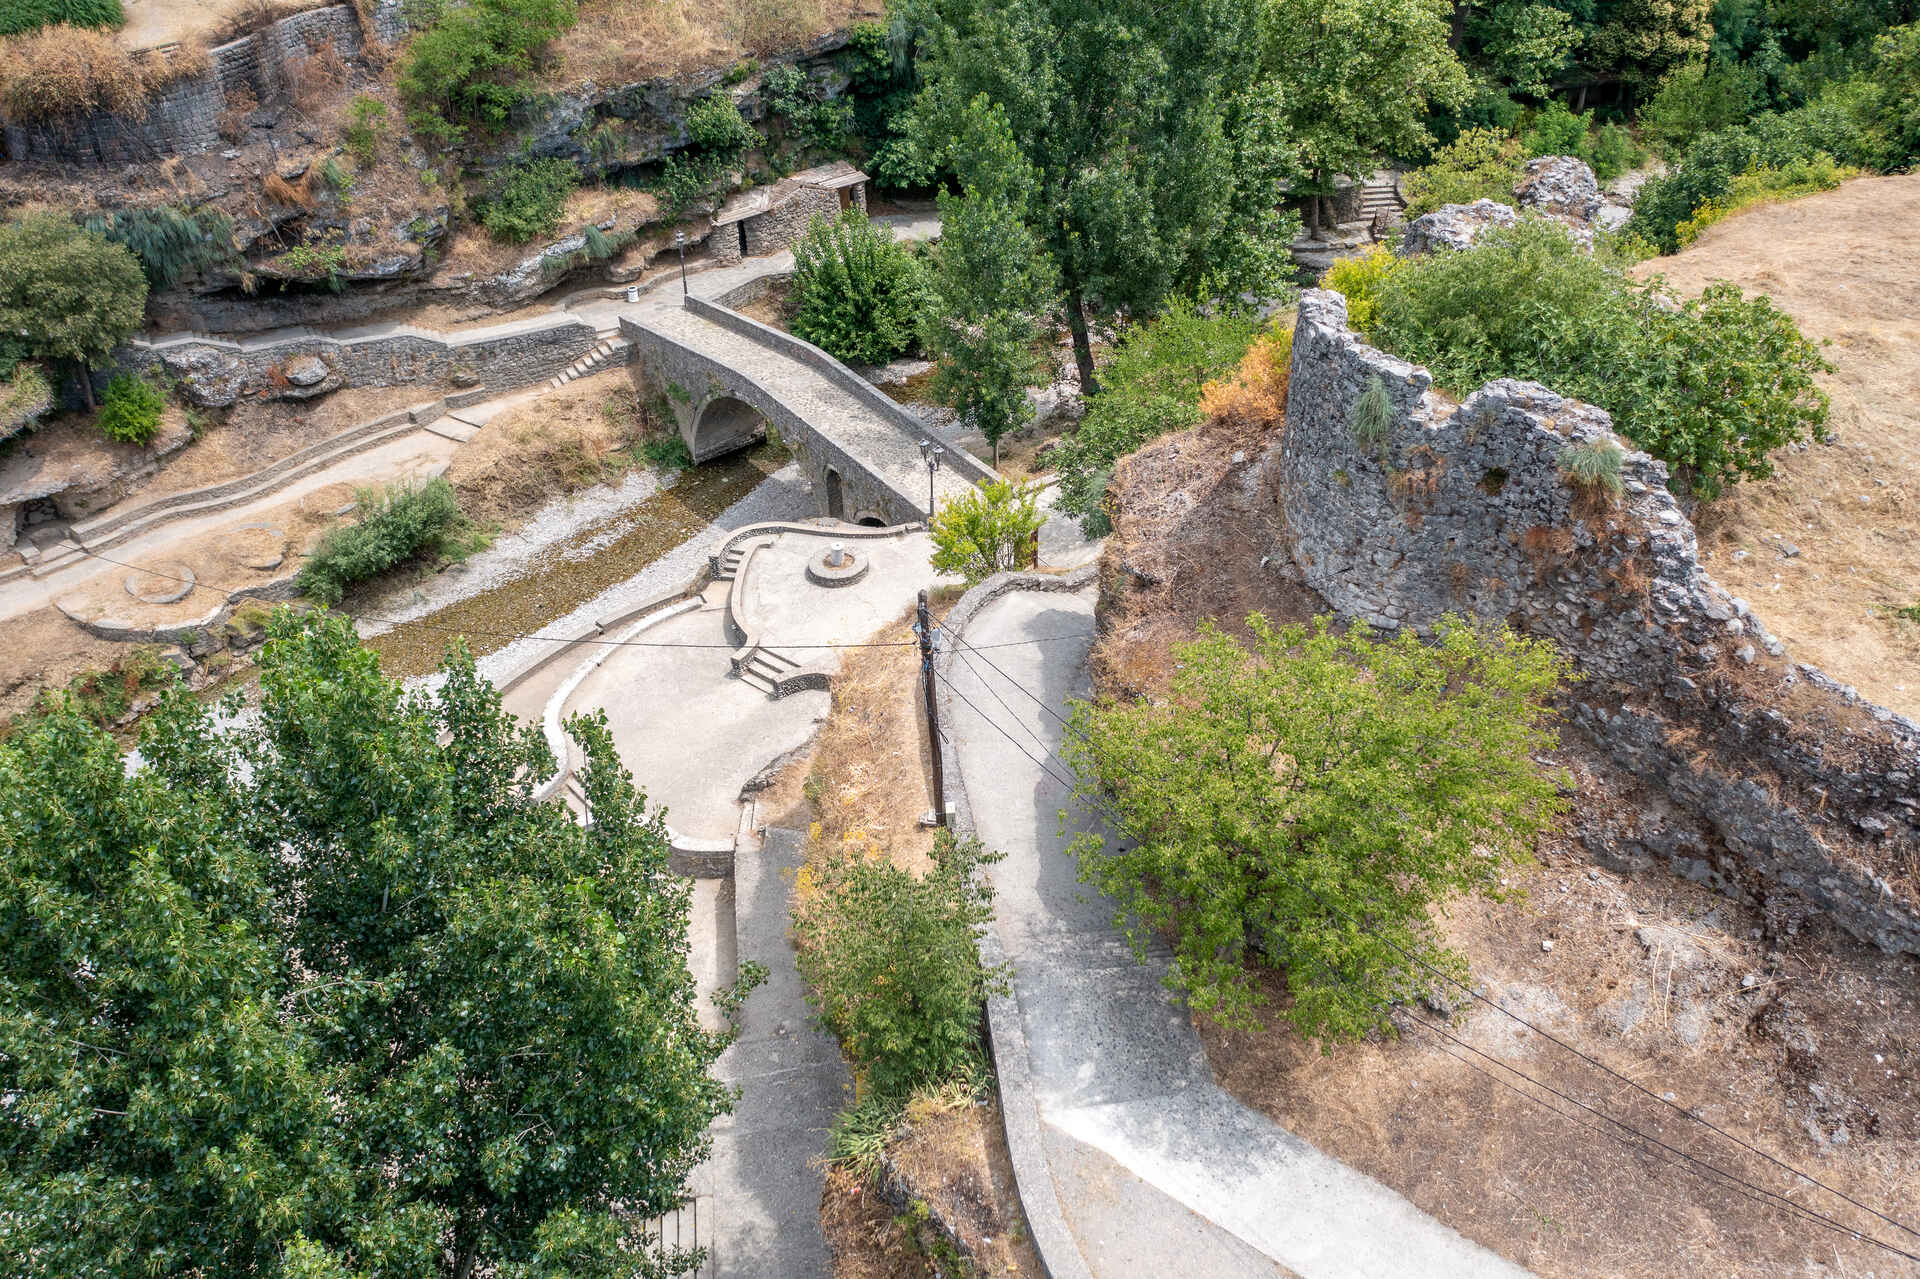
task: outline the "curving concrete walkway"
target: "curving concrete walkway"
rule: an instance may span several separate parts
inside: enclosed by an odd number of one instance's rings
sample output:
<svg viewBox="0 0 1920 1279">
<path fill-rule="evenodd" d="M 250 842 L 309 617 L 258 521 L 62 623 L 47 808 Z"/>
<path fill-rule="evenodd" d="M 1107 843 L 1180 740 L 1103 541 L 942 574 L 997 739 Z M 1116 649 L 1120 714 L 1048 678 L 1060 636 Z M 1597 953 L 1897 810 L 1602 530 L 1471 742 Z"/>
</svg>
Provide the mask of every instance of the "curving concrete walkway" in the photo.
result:
<svg viewBox="0 0 1920 1279">
<path fill-rule="evenodd" d="M 964 600 L 950 621 L 971 645 L 1011 644 L 979 656 L 960 652 L 940 659 L 951 683 L 942 708 L 956 750 L 962 813 L 987 845 L 1007 855 L 995 868 L 997 941 L 1014 967 L 1013 998 L 993 1009 L 995 1051 L 1021 1195 L 1053 1279 L 1175 1274 L 1223 1277 L 1293 1275 L 1306 1279 L 1520 1279 L 1527 1274 L 1422 1213 L 1398 1194 L 1326 1155 L 1234 1099 L 1215 1080 L 1188 1017 L 1161 983 L 1169 960 L 1164 952 L 1137 963 L 1114 924 L 1114 904 L 1080 885 L 1065 848 L 1074 830 L 1059 818 L 1069 793 L 1038 764 L 1058 749 L 1064 728 L 1021 689 L 1056 708 L 1087 694 L 1094 594 L 1089 580 L 1074 592 L 1044 579 L 973 608 Z M 1078 638 L 1030 645 L 1018 641 L 1065 634 Z"/>
</svg>

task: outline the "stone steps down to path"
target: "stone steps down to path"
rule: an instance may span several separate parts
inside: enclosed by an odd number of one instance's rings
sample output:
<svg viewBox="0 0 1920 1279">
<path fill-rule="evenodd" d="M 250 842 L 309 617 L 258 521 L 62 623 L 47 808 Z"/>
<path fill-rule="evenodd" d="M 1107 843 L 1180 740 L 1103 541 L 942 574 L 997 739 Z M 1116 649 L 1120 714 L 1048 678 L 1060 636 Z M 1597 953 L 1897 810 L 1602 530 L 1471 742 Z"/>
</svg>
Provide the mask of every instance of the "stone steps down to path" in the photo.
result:
<svg viewBox="0 0 1920 1279">
<path fill-rule="evenodd" d="M 747 548 L 745 542 L 730 544 L 715 561 L 712 578 L 717 581 L 732 581 L 736 576 L 740 565 L 746 554 Z"/>
<path fill-rule="evenodd" d="M 743 682 L 764 692 L 772 699 L 781 697 L 777 682 L 802 668 L 800 661 L 771 649 L 756 646 L 753 652 L 736 667 L 738 676 Z"/>
<path fill-rule="evenodd" d="M 564 371 L 550 379 L 548 385 L 552 389 L 559 389 L 572 381 L 627 362 L 633 349 L 630 343 L 621 338 L 615 337 L 603 340 L 586 355 L 577 360 Z"/>
</svg>

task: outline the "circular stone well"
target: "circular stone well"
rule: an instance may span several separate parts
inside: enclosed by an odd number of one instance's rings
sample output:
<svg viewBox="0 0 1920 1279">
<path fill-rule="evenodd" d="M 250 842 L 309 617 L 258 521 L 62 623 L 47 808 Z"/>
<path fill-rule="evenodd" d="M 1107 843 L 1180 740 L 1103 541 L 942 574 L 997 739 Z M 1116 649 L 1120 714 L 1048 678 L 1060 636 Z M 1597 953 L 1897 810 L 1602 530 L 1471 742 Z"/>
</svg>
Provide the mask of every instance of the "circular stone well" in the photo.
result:
<svg viewBox="0 0 1920 1279">
<path fill-rule="evenodd" d="M 868 558 L 836 541 L 808 559 L 806 570 L 809 580 L 824 587 L 839 587 L 853 584 L 865 576 L 870 566 Z"/>
</svg>

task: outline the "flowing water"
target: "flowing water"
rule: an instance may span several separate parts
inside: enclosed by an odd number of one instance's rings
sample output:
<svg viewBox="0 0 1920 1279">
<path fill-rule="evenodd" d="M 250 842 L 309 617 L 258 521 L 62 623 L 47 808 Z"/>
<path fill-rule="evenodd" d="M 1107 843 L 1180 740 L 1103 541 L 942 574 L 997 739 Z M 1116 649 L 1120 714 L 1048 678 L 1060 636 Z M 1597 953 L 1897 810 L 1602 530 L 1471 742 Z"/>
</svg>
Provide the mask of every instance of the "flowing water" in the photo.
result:
<svg viewBox="0 0 1920 1279">
<path fill-rule="evenodd" d="M 785 464 L 790 455 L 778 445 L 765 444 L 692 469 L 671 486 L 547 549 L 515 577 L 365 641 L 379 654 L 384 673 L 393 679 L 423 675 L 437 668 L 448 644 L 460 633 L 476 657 L 501 649 L 519 635 L 531 633 L 637 573 L 705 529 L 721 513 Z"/>
</svg>

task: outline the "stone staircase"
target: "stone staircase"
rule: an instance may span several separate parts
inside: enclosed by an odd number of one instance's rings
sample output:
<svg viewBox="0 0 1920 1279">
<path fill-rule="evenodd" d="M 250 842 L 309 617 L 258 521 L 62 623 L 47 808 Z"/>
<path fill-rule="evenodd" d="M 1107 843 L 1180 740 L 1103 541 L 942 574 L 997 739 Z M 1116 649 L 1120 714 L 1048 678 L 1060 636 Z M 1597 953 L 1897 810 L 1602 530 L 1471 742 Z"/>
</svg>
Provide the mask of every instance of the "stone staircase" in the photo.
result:
<svg viewBox="0 0 1920 1279">
<path fill-rule="evenodd" d="M 782 695 L 778 687 L 779 682 L 803 668 L 801 662 L 776 650 L 756 645 L 751 653 L 737 663 L 735 670 L 737 676 L 745 683 L 763 692 L 771 699 L 776 699 Z"/>
<path fill-rule="evenodd" d="M 1404 219 L 1405 203 L 1399 193 L 1396 179 L 1392 173 L 1383 171 L 1372 176 L 1362 185 L 1359 208 L 1360 219 L 1371 224 L 1377 215 L 1384 213 L 1388 224 L 1397 224 Z"/>
<path fill-rule="evenodd" d="M 572 381 L 627 362 L 631 355 L 633 347 L 616 329 L 602 331 L 595 347 L 559 374 L 550 379 L 548 385 L 552 389 L 559 389 Z"/>
<path fill-rule="evenodd" d="M 740 564 L 747 554 L 749 543 L 745 541 L 736 541 L 729 544 L 713 563 L 712 577 L 716 581 L 731 581 L 736 578 Z"/>
</svg>

